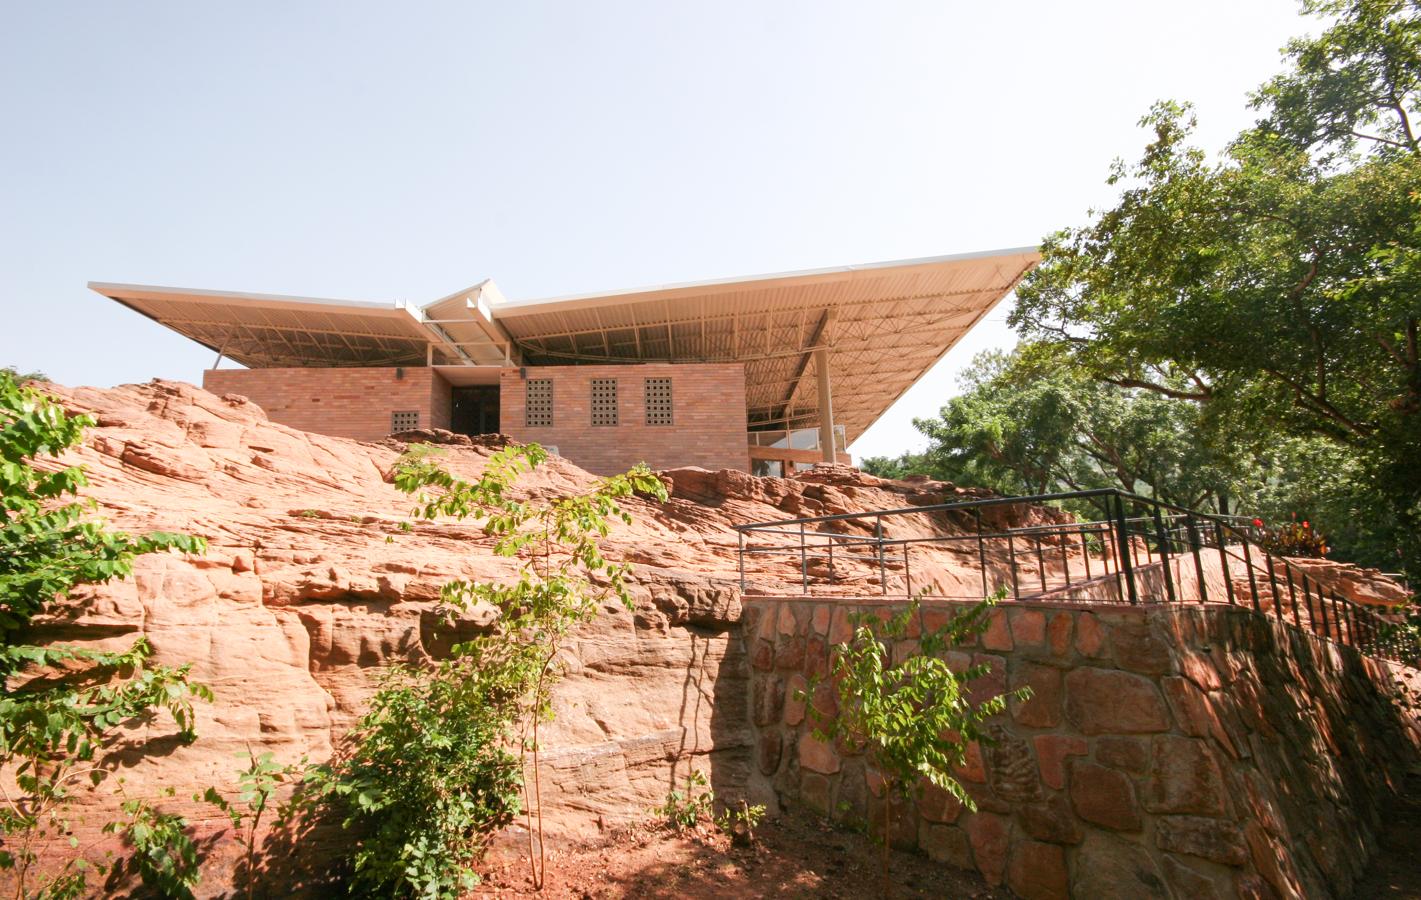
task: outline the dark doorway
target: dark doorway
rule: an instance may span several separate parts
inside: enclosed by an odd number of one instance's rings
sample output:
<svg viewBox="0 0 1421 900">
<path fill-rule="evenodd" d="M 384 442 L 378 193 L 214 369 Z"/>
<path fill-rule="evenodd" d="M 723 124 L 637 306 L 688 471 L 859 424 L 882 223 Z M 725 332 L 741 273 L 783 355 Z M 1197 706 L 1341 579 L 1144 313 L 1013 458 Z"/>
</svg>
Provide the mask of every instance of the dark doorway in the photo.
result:
<svg viewBox="0 0 1421 900">
<path fill-rule="evenodd" d="M 451 430 L 459 434 L 474 435 L 495 433 L 499 431 L 499 387 L 495 384 L 463 387 L 453 387 L 452 394 Z"/>
</svg>

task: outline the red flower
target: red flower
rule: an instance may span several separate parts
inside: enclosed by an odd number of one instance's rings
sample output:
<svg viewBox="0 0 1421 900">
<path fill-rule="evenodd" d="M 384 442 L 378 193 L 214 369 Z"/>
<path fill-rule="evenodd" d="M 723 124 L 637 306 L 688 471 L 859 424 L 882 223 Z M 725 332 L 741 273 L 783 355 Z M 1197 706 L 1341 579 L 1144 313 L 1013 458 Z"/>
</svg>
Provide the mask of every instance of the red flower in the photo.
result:
<svg viewBox="0 0 1421 900">
<path fill-rule="evenodd" d="M 1262 527 L 1264 523 L 1260 518 L 1254 518 L 1252 524 L 1256 527 Z"/>
<path fill-rule="evenodd" d="M 1303 525 L 1304 529 L 1310 528 L 1310 523 L 1306 520 L 1304 520 Z"/>
</svg>

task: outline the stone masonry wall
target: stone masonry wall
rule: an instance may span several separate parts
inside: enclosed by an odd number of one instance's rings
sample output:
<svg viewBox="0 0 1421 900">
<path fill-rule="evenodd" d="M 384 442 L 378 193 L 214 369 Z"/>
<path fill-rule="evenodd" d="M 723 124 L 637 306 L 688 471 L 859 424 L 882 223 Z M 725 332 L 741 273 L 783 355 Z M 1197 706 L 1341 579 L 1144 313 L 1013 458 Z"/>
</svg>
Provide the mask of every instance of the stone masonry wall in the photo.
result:
<svg viewBox="0 0 1421 900">
<path fill-rule="evenodd" d="M 1380 803 L 1401 772 L 1421 760 L 1416 717 L 1403 714 L 1390 699 L 1399 670 L 1245 610 L 1222 607 L 1009 604 L 993 611 L 989 629 L 971 646 L 951 651 L 952 666 L 988 665 L 990 675 L 974 683 L 977 700 L 1028 684 L 1035 693 L 993 721 L 994 746 L 971 746 L 967 764 L 956 773 L 979 808 L 970 813 L 947 793 L 930 786 L 916 803 L 890 810 L 893 843 L 955 866 L 975 869 L 1023 897 L 1346 897 L 1375 847 Z M 750 705 L 756 741 L 751 793 L 762 801 L 801 805 L 849 823 L 882 822 L 881 785 L 859 754 L 817 740 L 797 691 L 828 671 L 830 647 L 849 638 L 849 611 L 889 607 L 872 601 L 746 598 L 743 633 L 751 665 Z M 958 608 L 945 601 L 927 601 L 920 624 L 932 629 Z M 838 706 L 831 686 L 824 682 L 809 701 L 831 716 Z"/>
</svg>

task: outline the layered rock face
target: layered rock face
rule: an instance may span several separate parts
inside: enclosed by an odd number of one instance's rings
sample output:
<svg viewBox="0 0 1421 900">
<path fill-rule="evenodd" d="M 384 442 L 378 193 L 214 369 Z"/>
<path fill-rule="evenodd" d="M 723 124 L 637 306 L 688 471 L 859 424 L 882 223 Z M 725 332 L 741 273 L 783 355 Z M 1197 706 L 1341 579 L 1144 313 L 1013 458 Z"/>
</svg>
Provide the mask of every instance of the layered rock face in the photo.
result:
<svg viewBox="0 0 1421 900">
<path fill-rule="evenodd" d="M 1106 897 L 1348 897 L 1375 847 L 1381 800 L 1421 759 L 1421 722 L 1393 696 L 1417 671 L 1377 661 L 1266 616 L 1223 606 L 1024 605 L 996 610 L 980 639 L 949 654 L 952 666 L 986 665 L 990 673 L 972 686 L 975 700 L 1027 685 L 1034 694 L 991 722 L 992 746 L 973 745 L 957 776 L 977 806 L 975 813 L 930 784 L 916 804 L 894 803 L 888 813 L 894 842 L 958 867 L 973 868 L 1025 898 Z M 848 822 L 883 821 L 883 783 L 855 748 L 818 741 L 801 693 L 829 668 L 829 647 L 851 635 L 850 612 L 883 612 L 891 602 L 748 598 L 743 632 L 752 667 L 751 715 L 757 729 L 754 791 L 762 801 L 798 804 Z M 938 628 L 961 606 L 926 600 L 917 630 Z M 835 715 L 838 701 L 826 682 L 807 699 L 823 715 Z"/>
</svg>

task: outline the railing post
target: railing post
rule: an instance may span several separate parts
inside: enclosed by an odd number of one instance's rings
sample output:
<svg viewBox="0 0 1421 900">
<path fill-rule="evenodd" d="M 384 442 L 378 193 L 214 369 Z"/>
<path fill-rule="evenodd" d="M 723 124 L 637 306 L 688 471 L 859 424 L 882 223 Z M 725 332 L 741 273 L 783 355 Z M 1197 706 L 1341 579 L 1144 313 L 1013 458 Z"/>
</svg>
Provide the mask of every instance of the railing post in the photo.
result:
<svg viewBox="0 0 1421 900">
<path fill-rule="evenodd" d="M 1161 566 L 1165 581 L 1167 600 L 1171 603 L 1176 602 L 1176 594 L 1172 578 L 1168 540 L 1162 521 L 1158 504 L 1152 504 L 1152 512 L 1157 538 L 1160 542 L 1159 551 Z"/>
<path fill-rule="evenodd" d="M 1020 600 L 1016 556 L 1014 546 L 1014 536 L 1009 529 L 1007 533 L 1009 556 L 1009 564 L 1014 600 Z"/>
<path fill-rule="evenodd" d="M 1311 594 L 1309 580 L 1305 572 L 1301 576 L 1301 585 L 1303 592 L 1305 605 L 1309 613 L 1310 629 L 1315 636 L 1318 632 L 1319 623 L 1317 615 L 1313 607 Z"/>
<path fill-rule="evenodd" d="M 1276 579 L 1273 558 L 1269 553 L 1265 551 L 1265 557 L 1270 587 L 1273 598 L 1275 612 L 1275 616 L 1280 622 L 1282 619 L 1281 600 Z"/>
<path fill-rule="evenodd" d="M 1186 518 L 1187 532 L 1195 565 L 1199 603 L 1207 603 L 1207 589 L 1205 581 L 1205 575 L 1200 554 L 1200 538 L 1193 515 L 1191 512 Z"/>
<path fill-rule="evenodd" d="M 911 573 L 909 558 L 909 543 L 905 540 L 903 544 L 905 579 L 906 596 L 911 599 L 912 596 Z"/>
<path fill-rule="evenodd" d="M 1357 632 L 1357 620 L 1355 603 L 1349 599 L 1344 597 L 1343 602 L 1347 614 L 1348 628 L 1348 638 L 1350 645 L 1356 648 L 1359 646 Z"/>
<path fill-rule="evenodd" d="M 1261 612 L 1255 575 L 1252 564 L 1250 548 L 1250 541 L 1246 539 L 1242 543 L 1243 549 L 1245 566 L 1252 598 L 1252 605 L 1255 612 Z"/>
<path fill-rule="evenodd" d="M 1065 577 L 1066 586 L 1068 587 L 1072 584 L 1069 568 L 1069 561 L 1067 549 L 1067 535 L 1065 531 L 1058 533 L 1058 544 L 1062 560 Z"/>
<path fill-rule="evenodd" d="M 1087 538 L 1086 527 L 1083 525 L 1080 532 L 1086 580 L 1091 580 L 1092 576 L 1090 564 L 1090 550 Z"/>
<path fill-rule="evenodd" d="M 985 550 L 985 543 L 982 531 L 982 519 L 979 507 L 973 507 L 977 536 L 979 563 L 981 574 L 981 584 L 983 597 L 988 596 L 987 564 Z"/>
<path fill-rule="evenodd" d="M 881 515 L 876 517 L 875 532 L 880 573 L 881 594 L 886 596 L 887 592 L 886 587 L 886 565 L 885 567 L 882 519 Z"/>
<path fill-rule="evenodd" d="M 1331 633 L 1329 627 L 1326 605 L 1326 598 L 1325 591 L 1321 584 L 1317 584 L 1318 607 L 1321 615 L 1321 622 L 1323 630 L 1323 635 L 1325 639 L 1331 639 Z"/>
<path fill-rule="evenodd" d="M 745 594 L 745 531 L 737 531 L 738 537 L 739 585 L 742 596 Z"/>
<path fill-rule="evenodd" d="M 1041 589 L 1043 595 L 1047 590 L 1047 582 L 1041 534 L 1038 530 L 1034 535 L 1035 539 L 1036 551 Z"/>
<path fill-rule="evenodd" d="M 805 527 L 801 521 L 799 528 L 799 538 L 801 554 L 802 595 L 807 595 L 807 556 L 805 538 Z"/>
<path fill-rule="evenodd" d="M 1301 628 L 1295 588 L 1291 571 L 1291 567 L 1285 560 L 1284 565 L 1285 573 L 1294 621 L 1295 627 Z"/>
<path fill-rule="evenodd" d="M 827 548 L 828 582 L 831 587 L 835 584 L 835 579 L 833 552 L 834 542 L 833 542 L 832 534 L 826 538 Z"/>
<path fill-rule="evenodd" d="M 1133 567 L 1130 557 L 1130 547 L 1124 511 L 1124 503 L 1123 498 L 1115 494 L 1116 544 L 1120 564 L 1117 568 L 1117 573 L 1123 572 L 1123 577 L 1128 593 L 1128 598 L 1131 605 L 1138 605 L 1138 596 L 1134 580 Z"/>
<path fill-rule="evenodd" d="M 1215 520 L 1214 527 L 1216 540 L 1225 586 L 1226 595 L 1230 605 L 1236 605 L 1236 601 L 1226 546 L 1226 537 L 1222 525 Z"/>
</svg>

